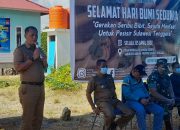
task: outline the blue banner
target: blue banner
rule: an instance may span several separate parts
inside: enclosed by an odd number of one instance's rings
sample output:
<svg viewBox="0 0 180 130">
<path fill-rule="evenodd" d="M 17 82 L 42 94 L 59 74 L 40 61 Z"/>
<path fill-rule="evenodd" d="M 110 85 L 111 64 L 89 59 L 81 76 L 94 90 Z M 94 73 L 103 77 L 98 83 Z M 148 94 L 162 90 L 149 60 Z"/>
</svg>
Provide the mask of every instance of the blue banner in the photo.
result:
<svg viewBox="0 0 180 130">
<path fill-rule="evenodd" d="M 10 18 L 0 18 L 0 53 L 3 52 L 10 52 Z"/>
</svg>

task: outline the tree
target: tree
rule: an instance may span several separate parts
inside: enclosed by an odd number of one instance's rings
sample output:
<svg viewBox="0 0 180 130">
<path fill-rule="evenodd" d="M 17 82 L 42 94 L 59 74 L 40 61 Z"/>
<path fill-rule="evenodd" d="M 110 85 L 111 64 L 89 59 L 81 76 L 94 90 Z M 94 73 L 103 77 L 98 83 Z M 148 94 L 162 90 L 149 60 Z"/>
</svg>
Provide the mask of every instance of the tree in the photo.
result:
<svg viewBox="0 0 180 130">
<path fill-rule="evenodd" d="M 41 47 L 46 55 L 47 55 L 47 32 L 42 32 L 41 35 Z"/>
</svg>

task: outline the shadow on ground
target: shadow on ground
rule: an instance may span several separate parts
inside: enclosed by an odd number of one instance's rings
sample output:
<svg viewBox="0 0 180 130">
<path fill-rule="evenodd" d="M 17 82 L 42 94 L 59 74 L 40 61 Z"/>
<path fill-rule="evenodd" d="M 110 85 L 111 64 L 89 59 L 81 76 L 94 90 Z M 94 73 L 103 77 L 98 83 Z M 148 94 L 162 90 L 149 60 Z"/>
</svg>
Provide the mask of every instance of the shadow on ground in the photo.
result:
<svg viewBox="0 0 180 130">
<path fill-rule="evenodd" d="M 92 125 L 94 120 L 95 115 L 91 113 L 88 114 L 76 116 L 72 116 L 70 121 L 64 121 L 59 118 L 45 118 L 45 116 L 43 120 L 42 129 L 40 130 L 91 130 Z M 21 117 L 17 116 L 19 117 L 15 117 L 1 118 L 0 121 L 0 130 L 19 130 L 20 128 L 21 121 Z M 94 125 L 94 129 L 92 130 L 102 130 L 103 128 L 103 115 L 99 115 L 96 120 Z M 174 130 L 180 130 L 179 128 L 180 124 L 180 119 L 176 113 L 175 115 L 176 111 L 173 115 L 173 120 Z M 137 125 L 137 121 L 135 117 L 134 117 L 132 121 L 132 122 L 130 122 L 126 129 L 127 130 L 131 130 L 132 127 L 132 130 L 138 130 Z M 147 119 L 147 125 L 148 129 L 146 130 L 152 130 L 152 123 L 153 117 L 151 114 Z M 132 123 L 132 125 L 130 124 Z"/>
<path fill-rule="evenodd" d="M 90 114 L 83 115 L 77 116 L 72 116 L 70 121 L 64 121 L 59 118 L 60 119 L 55 118 L 51 118 L 49 119 L 44 117 L 43 121 L 42 130 L 90 130 L 92 126 L 92 125 L 95 115 L 90 113 Z M 0 130 L 19 130 L 20 128 L 21 121 L 21 117 L 19 116 L 20 117 L 15 117 L 1 118 L 0 121 Z M 98 117 L 95 123 L 94 128 L 93 130 L 98 130 L 102 129 L 103 122 L 101 117 Z"/>
</svg>

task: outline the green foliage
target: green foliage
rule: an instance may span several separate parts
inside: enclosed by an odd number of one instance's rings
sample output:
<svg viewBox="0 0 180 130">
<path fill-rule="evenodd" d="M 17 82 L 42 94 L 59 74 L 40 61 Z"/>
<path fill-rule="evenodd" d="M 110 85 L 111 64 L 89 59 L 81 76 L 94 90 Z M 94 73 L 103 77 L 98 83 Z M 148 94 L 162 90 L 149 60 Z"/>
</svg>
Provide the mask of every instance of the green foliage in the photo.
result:
<svg viewBox="0 0 180 130">
<path fill-rule="evenodd" d="M 11 86 L 18 87 L 19 87 L 20 83 L 19 77 L 13 76 L 0 76 L 0 88 L 11 87 L 9 86 L 13 87 Z"/>
<path fill-rule="evenodd" d="M 6 81 L 0 81 L 0 88 L 9 87 L 11 85 Z"/>
<path fill-rule="evenodd" d="M 47 32 L 42 32 L 41 35 L 41 47 L 46 55 L 47 55 Z"/>
<path fill-rule="evenodd" d="M 62 66 L 55 70 L 55 68 L 52 72 L 52 73 L 47 76 L 45 82 L 46 80 L 46 86 L 47 86 L 53 89 L 58 89 L 73 90 L 81 88 L 81 84 L 74 81 L 73 81 L 71 77 L 70 64 L 69 64 Z"/>
</svg>

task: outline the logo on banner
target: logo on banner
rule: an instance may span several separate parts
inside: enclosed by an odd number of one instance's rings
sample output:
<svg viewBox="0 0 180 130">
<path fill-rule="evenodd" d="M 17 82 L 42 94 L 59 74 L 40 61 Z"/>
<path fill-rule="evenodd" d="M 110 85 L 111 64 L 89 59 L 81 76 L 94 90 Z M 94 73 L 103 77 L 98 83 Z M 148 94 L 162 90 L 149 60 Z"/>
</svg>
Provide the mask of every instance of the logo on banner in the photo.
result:
<svg viewBox="0 0 180 130">
<path fill-rule="evenodd" d="M 78 68 L 77 73 L 77 77 L 80 78 L 85 78 L 86 76 L 86 69 L 84 68 Z"/>
</svg>

